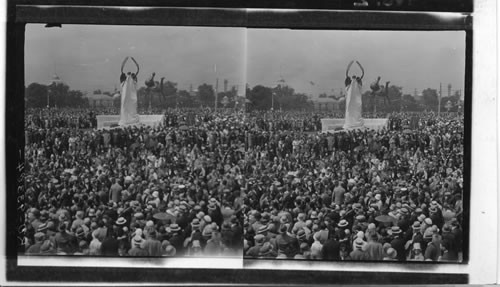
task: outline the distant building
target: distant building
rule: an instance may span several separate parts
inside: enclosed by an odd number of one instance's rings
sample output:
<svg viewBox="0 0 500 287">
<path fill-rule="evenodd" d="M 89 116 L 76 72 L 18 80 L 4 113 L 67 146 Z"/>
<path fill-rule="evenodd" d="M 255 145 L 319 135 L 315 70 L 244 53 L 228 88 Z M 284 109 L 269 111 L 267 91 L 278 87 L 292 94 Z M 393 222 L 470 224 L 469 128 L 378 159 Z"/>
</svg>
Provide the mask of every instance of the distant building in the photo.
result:
<svg viewBox="0 0 500 287">
<path fill-rule="evenodd" d="M 105 94 L 91 94 L 84 96 L 88 99 L 89 107 L 95 108 L 106 107 L 113 107 L 114 103 L 114 100 L 112 96 L 109 96 Z"/>
</svg>

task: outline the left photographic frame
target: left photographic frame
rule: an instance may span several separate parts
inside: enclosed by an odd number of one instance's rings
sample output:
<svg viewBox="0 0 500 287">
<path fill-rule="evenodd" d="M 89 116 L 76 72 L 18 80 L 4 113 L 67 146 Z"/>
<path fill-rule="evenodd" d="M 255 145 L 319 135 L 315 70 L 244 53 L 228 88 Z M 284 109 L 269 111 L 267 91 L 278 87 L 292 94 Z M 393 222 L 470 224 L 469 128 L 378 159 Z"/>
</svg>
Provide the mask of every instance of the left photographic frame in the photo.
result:
<svg viewBox="0 0 500 287">
<path fill-rule="evenodd" d="M 89 267 L 95 266 L 120 267 L 197 268 L 237 268 L 242 266 L 243 233 L 240 200 L 244 179 L 241 173 L 244 154 L 244 79 L 244 58 L 245 30 L 241 28 L 221 27 L 26 24 L 19 27 L 18 36 L 24 36 L 24 77 L 15 79 L 24 83 L 24 137 L 16 139 L 19 152 L 17 199 L 16 252 L 18 266 Z"/>
</svg>

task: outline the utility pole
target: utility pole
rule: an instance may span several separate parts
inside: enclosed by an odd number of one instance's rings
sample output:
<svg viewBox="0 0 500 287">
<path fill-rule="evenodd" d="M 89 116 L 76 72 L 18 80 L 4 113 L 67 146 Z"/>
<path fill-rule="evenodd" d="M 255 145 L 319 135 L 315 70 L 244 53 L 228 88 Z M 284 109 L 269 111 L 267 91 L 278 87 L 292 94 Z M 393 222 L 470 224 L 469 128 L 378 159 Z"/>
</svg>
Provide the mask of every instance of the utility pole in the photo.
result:
<svg viewBox="0 0 500 287">
<path fill-rule="evenodd" d="M 440 117 L 440 109 L 441 105 L 442 89 L 442 83 L 440 83 L 440 88 L 438 98 L 438 117 Z"/>
</svg>

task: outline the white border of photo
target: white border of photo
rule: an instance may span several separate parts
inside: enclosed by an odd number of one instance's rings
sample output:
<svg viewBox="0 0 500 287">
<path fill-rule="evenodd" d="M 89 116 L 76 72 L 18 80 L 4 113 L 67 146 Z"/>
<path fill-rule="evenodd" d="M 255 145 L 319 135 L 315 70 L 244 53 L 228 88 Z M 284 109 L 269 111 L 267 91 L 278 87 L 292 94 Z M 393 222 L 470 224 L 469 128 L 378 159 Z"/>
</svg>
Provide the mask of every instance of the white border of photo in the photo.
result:
<svg viewBox="0 0 500 287">
<path fill-rule="evenodd" d="M 469 245 L 469 264 L 407 264 L 367 263 L 345 263 L 302 261 L 250 261 L 246 265 L 241 258 L 191 258 L 147 259 L 142 260 L 117 258 L 84 258 L 68 257 L 35 258 L 18 257 L 18 265 L 34 266 L 93 267 L 97 266 L 110 267 L 151 268 L 231 268 L 290 270 L 366 271 L 373 272 L 400 272 L 469 274 L 469 284 L 489 284 L 498 283 L 500 276 L 499 260 L 500 256 L 499 242 L 500 232 L 498 225 L 500 221 L 498 210 L 500 203 L 498 193 L 499 178 L 498 163 L 500 159 L 499 147 L 497 142 L 498 124 L 497 110 L 500 106 L 497 102 L 498 88 L 497 57 L 498 45 L 495 38 L 498 32 L 497 19 L 498 13 L 496 0 L 476 0 L 473 22 L 473 81 L 472 108 L 471 187 Z M 3 52 L 0 56 L 0 90 L 5 96 L 5 42 L 1 41 L 0 48 Z M 5 170 L 10 167 L 5 166 L 5 141 L 0 156 L 2 167 L 0 174 L 0 185 L 5 186 Z M 0 131 L 5 139 L 5 101 L 0 101 Z M 1 251 L 0 270 L 5 270 L 5 236 L 0 236 Z M 1 32 L 4 40 L 6 33 L 6 9 L 0 9 Z M 5 208 L 2 208 L 0 224 L 0 234 L 6 235 Z M 6 281 L 5 272 L 1 272 L 0 284 L 4 286 Z M 3 204 L 6 198 L 5 193 L 0 191 L 0 200 Z M 17 283 L 8 281 L 9 286 Z M 25 281 L 22 285 L 30 284 Z"/>
</svg>

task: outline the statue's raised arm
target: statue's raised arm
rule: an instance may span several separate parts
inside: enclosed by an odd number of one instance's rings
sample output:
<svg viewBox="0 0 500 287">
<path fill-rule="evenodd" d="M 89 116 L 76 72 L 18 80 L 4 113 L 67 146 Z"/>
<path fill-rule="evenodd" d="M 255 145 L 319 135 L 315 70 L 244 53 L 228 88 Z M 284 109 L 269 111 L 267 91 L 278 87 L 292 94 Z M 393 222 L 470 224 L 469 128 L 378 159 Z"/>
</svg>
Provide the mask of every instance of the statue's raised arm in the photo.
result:
<svg viewBox="0 0 500 287">
<path fill-rule="evenodd" d="M 137 70 L 135 74 L 136 78 L 137 76 L 138 75 L 140 70 L 139 67 L 138 63 L 137 62 L 134 58 L 135 57 L 131 57 L 132 61 L 135 63 Z"/>
<path fill-rule="evenodd" d="M 122 63 L 121 68 L 121 73 L 123 74 L 124 73 L 123 70 L 125 65 L 129 58 L 128 56 L 126 57 L 125 58 Z"/>
<path fill-rule="evenodd" d="M 349 78 L 349 71 L 351 67 L 354 62 L 355 61 L 351 61 L 348 65 L 346 69 L 346 78 Z"/>
<path fill-rule="evenodd" d="M 361 79 L 363 79 L 364 75 L 364 69 L 361 64 L 357 61 L 356 62 L 357 64 L 360 68 L 362 72 L 362 74 L 360 78 Z"/>
<path fill-rule="evenodd" d="M 123 70 L 125 65 L 128 60 L 129 57 L 125 57 L 125 58 L 122 63 L 121 67 L 120 82 L 121 83 L 122 83 L 126 80 L 126 76 Z"/>
</svg>

